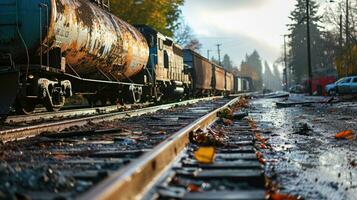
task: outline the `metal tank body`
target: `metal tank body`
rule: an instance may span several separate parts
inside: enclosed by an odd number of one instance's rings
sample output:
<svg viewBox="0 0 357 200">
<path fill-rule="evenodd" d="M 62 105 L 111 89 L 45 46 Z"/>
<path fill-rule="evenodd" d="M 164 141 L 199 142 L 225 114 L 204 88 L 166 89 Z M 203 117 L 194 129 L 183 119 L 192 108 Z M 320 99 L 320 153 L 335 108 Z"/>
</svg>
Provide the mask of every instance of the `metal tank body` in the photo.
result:
<svg viewBox="0 0 357 200">
<path fill-rule="evenodd" d="M 102 79 L 112 77 L 118 80 L 126 79 L 140 72 L 146 66 L 148 59 L 149 49 L 145 39 L 137 29 L 103 9 L 88 0 L 4 0 L 8 5 L 0 5 L 0 10 L 7 10 L 7 12 L 0 16 L 0 23 L 16 24 L 16 16 L 19 26 L 13 24 L 10 29 L 7 27 L 8 34 L 0 33 L 0 50 L 4 53 L 11 53 L 17 64 L 26 64 L 25 45 L 28 50 L 30 57 L 30 64 L 36 64 L 32 58 L 38 56 L 41 51 L 41 43 L 45 45 L 42 46 L 42 52 L 45 53 L 57 47 L 61 49 L 62 56 L 66 58 L 66 62 L 83 78 Z M 0 30 L 5 30 L 3 26 Z M 19 35 L 24 39 L 22 40 Z"/>
</svg>

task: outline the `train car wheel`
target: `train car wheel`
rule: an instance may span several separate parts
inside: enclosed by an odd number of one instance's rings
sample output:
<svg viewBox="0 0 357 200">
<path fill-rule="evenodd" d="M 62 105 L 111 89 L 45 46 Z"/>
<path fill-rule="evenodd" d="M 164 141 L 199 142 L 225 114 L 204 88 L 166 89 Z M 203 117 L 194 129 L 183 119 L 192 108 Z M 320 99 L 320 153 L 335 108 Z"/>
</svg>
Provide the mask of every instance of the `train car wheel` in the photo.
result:
<svg viewBox="0 0 357 200">
<path fill-rule="evenodd" d="M 47 111 L 50 112 L 58 112 L 63 106 L 65 102 L 65 97 L 63 96 L 61 96 L 56 99 L 56 100 L 50 97 L 47 98 L 47 100 L 45 100 L 44 106 L 45 106 Z"/>
<path fill-rule="evenodd" d="M 132 91 L 134 92 L 132 92 L 133 101 L 134 103 L 138 103 L 141 102 L 141 94 L 137 92 Z"/>
<path fill-rule="evenodd" d="M 36 101 L 35 99 L 25 98 L 24 99 L 18 100 L 15 105 L 15 109 L 17 114 L 23 114 L 28 115 L 33 114 L 34 111 L 36 106 Z"/>
</svg>

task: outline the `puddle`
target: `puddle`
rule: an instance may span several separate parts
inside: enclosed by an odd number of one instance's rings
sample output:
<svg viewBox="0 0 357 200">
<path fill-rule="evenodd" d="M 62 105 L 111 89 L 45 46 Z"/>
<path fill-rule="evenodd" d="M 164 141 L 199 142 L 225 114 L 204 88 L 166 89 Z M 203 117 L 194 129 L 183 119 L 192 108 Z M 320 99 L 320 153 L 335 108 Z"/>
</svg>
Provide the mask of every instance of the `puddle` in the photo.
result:
<svg viewBox="0 0 357 200">
<path fill-rule="evenodd" d="M 353 141 L 342 141 L 334 139 L 334 135 L 340 131 L 348 129 L 357 130 L 357 123 L 353 120 L 336 120 L 342 117 L 356 119 L 354 112 L 345 112 L 342 110 L 330 110 L 335 105 L 316 105 L 316 107 L 301 107 L 275 108 L 275 101 L 270 99 L 259 99 L 252 102 L 253 112 L 250 116 L 256 121 L 259 128 L 263 130 L 262 135 L 269 138 L 269 142 L 273 148 L 272 152 L 265 152 L 265 157 L 267 161 L 266 170 L 267 174 L 275 174 L 282 192 L 298 196 L 302 196 L 305 199 L 331 199 L 335 200 L 348 199 L 357 199 L 357 167 L 354 169 L 354 160 L 357 159 L 357 139 Z M 305 124 L 311 130 L 304 134 L 294 134 L 295 131 Z M 266 132 L 264 130 L 271 130 Z"/>
</svg>

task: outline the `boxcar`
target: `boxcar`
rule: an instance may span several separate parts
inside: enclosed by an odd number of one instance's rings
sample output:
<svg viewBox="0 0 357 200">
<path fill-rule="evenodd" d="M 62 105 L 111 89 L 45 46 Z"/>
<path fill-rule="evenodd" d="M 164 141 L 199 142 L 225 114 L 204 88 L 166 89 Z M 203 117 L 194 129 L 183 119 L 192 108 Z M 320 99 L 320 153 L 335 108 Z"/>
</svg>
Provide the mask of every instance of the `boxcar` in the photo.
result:
<svg viewBox="0 0 357 200">
<path fill-rule="evenodd" d="M 213 76 L 212 65 L 210 61 L 196 52 L 189 49 L 185 49 L 184 52 L 184 62 L 189 68 L 190 73 L 192 78 L 193 86 L 193 88 L 195 95 L 202 96 L 209 94 L 212 89 L 212 82 Z"/>
<path fill-rule="evenodd" d="M 226 70 L 225 77 L 226 86 L 225 90 L 226 88 L 226 93 L 229 94 L 234 92 L 234 77 L 232 73 L 227 71 Z"/>
<path fill-rule="evenodd" d="M 213 84 L 213 89 L 215 90 L 215 94 L 223 94 L 225 91 L 225 70 L 220 66 L 213 63 L 212 64 L 212 69 L 214 72 L 214 76 L 212 86 Z"/>
</svg>

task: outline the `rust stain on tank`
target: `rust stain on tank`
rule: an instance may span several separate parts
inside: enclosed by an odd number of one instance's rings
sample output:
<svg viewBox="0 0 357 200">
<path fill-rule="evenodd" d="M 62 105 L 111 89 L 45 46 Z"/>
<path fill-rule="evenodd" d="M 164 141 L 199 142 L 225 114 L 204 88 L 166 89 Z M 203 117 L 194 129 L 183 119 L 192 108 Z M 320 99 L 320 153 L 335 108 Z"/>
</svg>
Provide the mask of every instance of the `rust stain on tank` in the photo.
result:
<svg viewBox="0 0 357 200">
<path fill-rule="evenodd" d="M 48 31 L 47 40 L 51 41 L 51 47 L 59 46 L 68 63 L 72 65 L 75 70 L 81 75 L 89 74 L 99 69 L 108 75 L 111 74 L 115 75 L 117 79 L 123 79 L 134 75 L 142 70 L 147 64 L 149 49 L 145 39 L 137 29 L 122 20 L 86 0 L 52 0 L 52 10 L 50 30 Z M 97 77 L 86 77 L 89 78 L 99 78 Z"/>
</svg>

